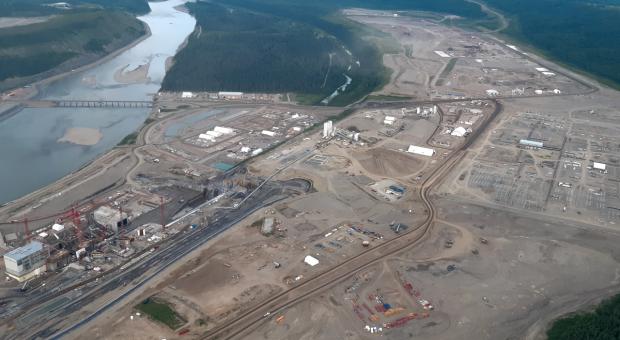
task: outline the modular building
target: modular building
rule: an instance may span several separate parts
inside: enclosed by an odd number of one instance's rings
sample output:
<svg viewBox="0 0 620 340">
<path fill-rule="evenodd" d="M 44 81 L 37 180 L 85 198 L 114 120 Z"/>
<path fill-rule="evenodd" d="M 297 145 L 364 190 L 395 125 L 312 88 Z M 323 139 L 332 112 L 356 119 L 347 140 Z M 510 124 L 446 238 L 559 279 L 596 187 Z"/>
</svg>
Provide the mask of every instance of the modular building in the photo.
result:
<svg viewBox="0 0 620 340">
<path fill-rule="evenodd" d="M 520 145 L 532 147 L 539 148 L 543 148 L 543 143 L 538 141 L 527 140 L 525 139 L 521 139 L 519 142 Z"/>
<path fill-rule="evenodd" d="M 217 126 L 212 130 L 214 131 L 223 134 L 230 134 L 234 132 L 235 131 L 231 128 L 225 127 Z"/>
<path fill-rule="evenodd" d="M 4 255 L 5 270 L 7 275 L 21 282 L 29 279 L 46 271 L 46 261 L 49 255 L 48 251 L 41 242 L 33 241 L 31 243 L 16 249 Z"/>
<path fill-rule="evenodd" d="M 430 157 L 434 155 L 435 153 L 435 151 L 433 149 L 410 145 L 407 151 L 407 152 Z"/>
</svg>

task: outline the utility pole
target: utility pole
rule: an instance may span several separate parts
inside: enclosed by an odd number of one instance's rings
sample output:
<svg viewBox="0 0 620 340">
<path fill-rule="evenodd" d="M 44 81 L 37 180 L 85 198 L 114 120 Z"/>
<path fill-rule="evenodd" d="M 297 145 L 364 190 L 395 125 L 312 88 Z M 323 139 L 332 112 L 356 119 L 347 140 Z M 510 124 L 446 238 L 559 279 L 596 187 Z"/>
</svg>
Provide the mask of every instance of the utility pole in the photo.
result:
<svg viewBox="0 0 620 340">
<path fill-rule="evenodd" d="M 160 196 L 160 223 L 162 227 L 162 231 L 164 229 L 166 224 L 165 221 L 164 201 L 164 200 L 163 196 Z"/>
</svg>

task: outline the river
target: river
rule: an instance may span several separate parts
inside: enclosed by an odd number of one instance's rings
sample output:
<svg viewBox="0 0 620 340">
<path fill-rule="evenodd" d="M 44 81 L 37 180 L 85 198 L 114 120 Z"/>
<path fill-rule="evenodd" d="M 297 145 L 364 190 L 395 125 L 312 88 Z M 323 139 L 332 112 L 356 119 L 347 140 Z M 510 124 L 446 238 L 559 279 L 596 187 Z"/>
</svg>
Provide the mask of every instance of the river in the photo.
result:
<svg viewBox="0 0 620 340">
<path fill-rule="evenodd" d="M 86 108 L 27 108 L 0 123 L 0 203 L 4 203 L 22 196 L 47 185 L 78 169 L 98 156 L 110 150 L 127 135 L 139 128 L 149 114 L 150 109 Z M 151 12 L 138 18 L 149 25 L 151 36 L 115 57 L 90 69 L 67 76 L 47 86 L 40 94 L 40 99 L 135 100 L 151 100 L 158 91 L 165 74 L 165 60 L 172 56 L 195 27 L 195 19 L 188 14 L 173 9 L 187 0 L 169 0 L 164 2 L 150 2 Z M 59 141 L 71 128 L 86 128 L 99 130 L 103 136 L 93 145 L 81 145 Z M 133 70 L 142 65 L 149 65 L 141 68 L 142 74 L 138 71 L 121 78 L 117 77 L 120 70 Z"/>
</svg>

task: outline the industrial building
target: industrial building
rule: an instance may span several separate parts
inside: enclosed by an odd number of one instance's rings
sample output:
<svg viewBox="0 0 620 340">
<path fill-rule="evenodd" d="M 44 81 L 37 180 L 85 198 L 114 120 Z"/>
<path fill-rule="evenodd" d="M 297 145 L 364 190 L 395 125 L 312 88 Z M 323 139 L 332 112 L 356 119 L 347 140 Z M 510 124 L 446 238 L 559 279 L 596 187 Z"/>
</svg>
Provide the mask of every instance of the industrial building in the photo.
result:
<svg viewBox="0 0 620 340">
<path fill-rule="evenodd" d="M 412 145 L 410 145 L 407 151 L 407 152 L 420 155 L 432 157 L 435 153 L 435 150 L 428 148 L 421 147 Z"/>
<path fill-rule="evenodd" d="M 4 255 L 5 270 L 7 275 L 21 282 L 29 279 L 46 271 L 46 261 L 49 255 L 48 251 L 41 242 L 33 241 L 28 244 L 12 251 Z"/>
<path fill-rule="evenodd" d="M 118 228 L 122 226 L 126 226 L 128 223 L 128 219 L 129 217 L 127 213 L 104 205 L 96 209 L 93 214 L 95 221 L 101 225 L 115 232 L 118 232 Z"/>
<path fill-rule="evenodd" d="M 326 138 L 334 136 L 334 130 L 333 123 L 331 120 L 324 122 L 323 131 L 323 138 Z"/>
</svg>

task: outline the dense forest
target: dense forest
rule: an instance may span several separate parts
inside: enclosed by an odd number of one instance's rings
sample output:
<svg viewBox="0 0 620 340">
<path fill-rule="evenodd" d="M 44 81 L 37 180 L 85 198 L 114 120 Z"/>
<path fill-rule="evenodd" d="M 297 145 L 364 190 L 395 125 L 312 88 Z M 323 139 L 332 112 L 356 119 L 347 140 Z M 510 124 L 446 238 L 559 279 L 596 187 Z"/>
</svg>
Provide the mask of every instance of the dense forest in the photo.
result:
<svg viewBox="0 0 620 340">
<path fill-rule="evenodd" d="M 326 95 L 345 82 L 344 74 L 353 62 L 335 38 L 307 24 L 262 12 L 251 11 L 238 7 L 232 8 L 210 3 L 199 2 L 187 5 L 197 20 L 200 29 L 190 37 L 186 48 L 179 52 L 175 58 L 175 65 L 168 71 L 162 88 L 172 90 L 214 90 L 272 92 L 290 91 L 322 93 Z"/>
<path fill-rule="evenodd" d="M 42 16 L 54 14 L 63 14 L 68 11 L 65 9 L 60 9 L 48 5 L 55 1 L 41 0 L 2 0 L 0 3 L 0 16 L 10 16 L 12 17 L 23 16 L 27 17 L 32 16 Z M 144 14 L 149 12 L 150 10 L 147 0 L 63 0 L 71 5 L 72 11 L 81 10 L 86 10 L 95 8 L 120 10 L 136 14 Z"/>
<path fill-rule="evenodd" d="M 580 313 L 564 318 L 557 320 L 548 331 L 547 334 L 549 340 L 582 340 L 586 339 L 607 340 L 615 340 L 620 339 L 620 295 L 617 295 L 598 306 L 594 312 L 586 313 Z"/>
<path fill-rule="evenodd" d="M 74 12 L 55 16 L 44 22 L 23 26 L 17 26 L 0 29 L 0 81 L 10 78 L 31 76 L 46 71 L 63 63 L 75 57 L 87 55 L 94 56 L 101 56 L 136 39 L 146 33 L 143 24 L 130 14 L 124 12 L 101 10 L 92 10 L 81 12 Z"/>
<path fill-rule="evenodd" d="M 345 82 L 345 74 L 353 79 L 351 85 L 330 104 L 346 104 L 358 99 L 381 86 L 389 77 L 388 71 L 382 65 L 381 51 L 367 39 L 369 34 L 382 34 L 378 32 L 360 32 L 360 27 L 333 13 L 345 7 L 400 8 L 420 8 L 424 10 L 454 13 L 455 9 L 461 11 L 460 15 L 481 18 L 485 17 L 477 5 L 457 0 L 441 0 L 429 2 L 422 0 L 397 0 L 389 2 L 374 0 L 315 1 L 311 2 L 300 0 L 217 0 L 213 2 L 199 2 L 187 5 L 197 20 L 198 29 L 189 39 L 186 47 L 177 54 L 174 65 L 167 74 L 163 84 L 163 90 L 222 90 L 256 92 L 292 92 L 303 93 L 317 102 L 328 95 Z"/>
<path fill-rule="evenodd" d="M 514 39 L 526 43 L 540 51 L 544 54 L 561 62 L 583 70 L 611 83 L 620 84 L 620 17 L 620 3 L 616 0 L 595 0 L 589 1 L 567 0 L 486 0 L 488 4 L 501 11 L 512 21 L 508 30 L 503 33 Z"/>
</svg>

